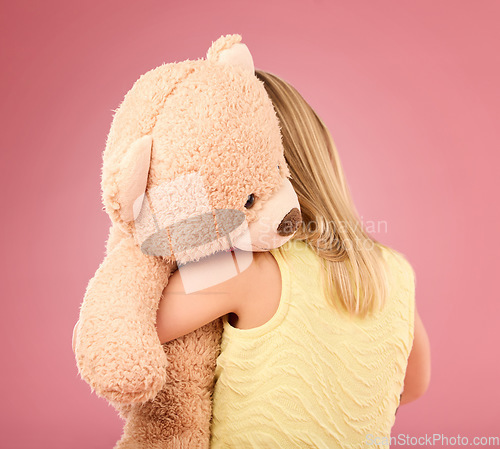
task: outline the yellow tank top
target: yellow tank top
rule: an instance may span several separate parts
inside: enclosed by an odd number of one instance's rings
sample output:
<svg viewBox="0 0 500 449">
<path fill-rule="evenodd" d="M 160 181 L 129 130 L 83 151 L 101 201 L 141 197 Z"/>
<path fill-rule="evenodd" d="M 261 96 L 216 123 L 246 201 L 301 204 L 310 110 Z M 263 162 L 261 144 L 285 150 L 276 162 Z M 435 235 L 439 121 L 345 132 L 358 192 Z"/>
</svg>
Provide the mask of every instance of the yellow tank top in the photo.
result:
<svg viewBox="0 0 500 449">
<path fill-rule="evenodd" d="M 378 447 L 374 443 L 390 436 L 403 385 L 408 358 L 413 342 L 415 280 L 412 267 L 400 253 L 382 248 L 389 269 L 390 295 L 383 310 L 368 318 L 350 318 L 348 314 L 332 307 L 323 293 L 320 280 L 321 259 L 309 245 L 302 241 L 292 239 L 283 246 L 285 258 L 276 250 L 271 251 L 281 269 L 282 287 L 279 307 L 271 319 L 263 325 L 253 329 L 238 329 L 230 325 L 226 315 L 223 320 L 224 328 L 221 353 L 217 360 L 211 433 L 211 449 L 256 449 L 355 448 Z"/>
</svg>

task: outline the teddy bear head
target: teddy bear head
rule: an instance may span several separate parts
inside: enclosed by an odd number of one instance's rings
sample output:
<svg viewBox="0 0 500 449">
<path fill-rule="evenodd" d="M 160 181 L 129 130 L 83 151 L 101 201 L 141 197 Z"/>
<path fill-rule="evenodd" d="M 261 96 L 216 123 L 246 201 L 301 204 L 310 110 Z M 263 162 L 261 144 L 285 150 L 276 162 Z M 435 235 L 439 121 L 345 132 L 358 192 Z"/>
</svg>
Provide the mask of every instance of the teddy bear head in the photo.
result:
<svg viewBox="0 0 500 449">
<path fill-rule="evenodd" d="M 227 35 L 216 40 L 208 50 L 206 58 L 164 64 L 142 75 L 132 87 L 115 113 L 103 155 L 102 192 L 104 206 L 112 221 L 133 236 L 144 253 L 186 263 L 220 251 L 235 248 L 251 251 L 264 251 L 281 246 L 293 235 L 301 221 L 299 202 L 289 180 L 290 174 L 284 156 L 278 119 L 262 82 L 255 76 L 252 56 L 239 35 Z"/>
</svg>

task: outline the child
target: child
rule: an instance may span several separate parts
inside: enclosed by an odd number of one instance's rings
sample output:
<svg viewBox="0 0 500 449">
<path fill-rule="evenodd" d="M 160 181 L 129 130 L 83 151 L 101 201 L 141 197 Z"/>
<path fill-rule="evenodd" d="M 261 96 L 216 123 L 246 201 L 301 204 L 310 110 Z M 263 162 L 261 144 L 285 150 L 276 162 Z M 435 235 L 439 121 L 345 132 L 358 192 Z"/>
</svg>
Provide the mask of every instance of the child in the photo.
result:
<svg viewBox="0 0 500 449">
<path fill-rule="evenodd" d="M 398 405 L 414 400 L 426 391 L 430 377 L 430 358 L 428 338 L 414 304 L 415 279 L 413 269 L 403 255 L 378 242 L 363 229 L 352 201 L 333 140 L 322 121 L 294 88 L 279 78 L 266 72 L 257 71 L 274 105 L 280 121 L 286 158 L 291 172 L 291 181 L 299 199 L 303 221 L 302 226 L 284 246 L 269 252 L 254 253 L 251 265 L 238 275 L 210 288 L 186 295 L 179 271 L 172 275 L 162 297 L 157 316 L 158 335 L 163 344 L 222 316 L 224 325 L 222 351 L 217 361 L 216 381 L 213 399 L 212 448 L 314 448 L 359 447 L 387 443 Z"/>
</svg>

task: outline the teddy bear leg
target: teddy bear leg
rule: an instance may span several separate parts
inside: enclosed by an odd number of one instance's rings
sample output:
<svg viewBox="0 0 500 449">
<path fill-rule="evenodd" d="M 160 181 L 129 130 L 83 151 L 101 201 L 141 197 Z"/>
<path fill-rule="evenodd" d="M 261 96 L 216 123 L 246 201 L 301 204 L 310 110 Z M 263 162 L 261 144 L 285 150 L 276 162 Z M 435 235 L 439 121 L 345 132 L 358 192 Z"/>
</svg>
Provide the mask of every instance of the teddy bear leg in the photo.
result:
<svg viewBox="0 0 500 449">
<path fill-rule="evenodd" d="M 210 422 L 212 414 L 211 396 L 213 391 L 216 360 L 220 352 L 220 341 L 222 333 L 222 320 L 218 319 L 197 330 L 176 340 L 164 344 L 163 348 L 168 359 L 167 380 L 163 388 L 153 400 L 140 404 L 133 404 L 121 415 L 126 421 L 121 439 L 117 443 L 114 449 L 208 449 L 210 437 Z"/>
</svg>

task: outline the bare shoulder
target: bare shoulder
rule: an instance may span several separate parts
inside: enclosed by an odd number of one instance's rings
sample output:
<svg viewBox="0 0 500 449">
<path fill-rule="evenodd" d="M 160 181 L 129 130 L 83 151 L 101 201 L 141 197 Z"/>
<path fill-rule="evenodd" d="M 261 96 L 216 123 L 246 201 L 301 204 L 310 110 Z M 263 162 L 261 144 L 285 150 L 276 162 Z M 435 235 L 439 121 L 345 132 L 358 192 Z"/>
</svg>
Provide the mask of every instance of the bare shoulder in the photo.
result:
<svg viewBox="0 0 500 449">
<path fill-rule="evenodd" d="M 242 301 L 239 305 L 239 312 L 236 322 L 233 317 L 231 324 L 242 329 L 248 329 L 260 326 L 269 320 L 276 312 L 279 306 L 281 294 L 281 275 L 278 263 L 274 257 L 270 252 L 254 253 L 253 267 L 248 272 L 244 287 L 245 291 L 242 297 Z"/>
<path fill-rule="evenodd" d="M 174 272 L 169 280 L 171 292 L 181 292 L 185 294 L 189 294 L 188 290 L 193 290 L 205 294 L 222 294 L 242 301 L 250 291 L 255 280 L 259 278 L 261 274 L 265 270 L 264 263 L 265 253 L 254 253 L 241 251 L 238 255 L 234 253 L 219 253 L 206 258 L 192 265 L 188 265 Z"/>
<path fill-rule="evenodd" d="M 252 285 L 256 285 L 268 282 L 274 280 L 280 280 L 280 273 L 279 266 L 275 258 L 269 251 L 263 252 L 253 253 L 253 258 L 252 271 L 248 272 L 253 276 Z"/>
</svg>

